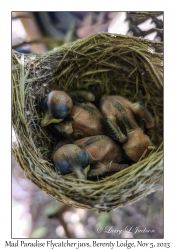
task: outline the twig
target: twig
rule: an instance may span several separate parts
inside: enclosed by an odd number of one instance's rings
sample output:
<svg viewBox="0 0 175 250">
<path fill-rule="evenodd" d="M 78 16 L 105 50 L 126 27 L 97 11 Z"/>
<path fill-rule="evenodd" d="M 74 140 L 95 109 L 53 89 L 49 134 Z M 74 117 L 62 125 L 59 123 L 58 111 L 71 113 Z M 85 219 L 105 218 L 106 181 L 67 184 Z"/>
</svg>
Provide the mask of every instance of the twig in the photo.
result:
<svg viewBox="0 0 175 250">
<path fill-rule="evenodd" d="M 74 238 L 74 235 L 71 233 L 70 232 L 68 229 L 67 225 L 64 220 L 63 217 L 64 212 L 65 212 L 71 207 L 66 204 L 60 203 L 60 204 L 57 210 L 52 214 L 48 215 L 48 218 L 57 218 L 64 229 L 65 233 L 68 238 Z"/>
</svg>

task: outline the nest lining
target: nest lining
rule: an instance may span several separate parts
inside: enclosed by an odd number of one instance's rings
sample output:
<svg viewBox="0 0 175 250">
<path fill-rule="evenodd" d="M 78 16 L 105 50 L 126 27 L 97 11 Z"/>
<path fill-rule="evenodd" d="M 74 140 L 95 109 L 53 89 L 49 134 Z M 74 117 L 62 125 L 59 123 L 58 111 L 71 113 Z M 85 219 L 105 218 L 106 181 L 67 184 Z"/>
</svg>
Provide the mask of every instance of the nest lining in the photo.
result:
<svg viewBox="0 0 175 250">
<path fill-rule="evenodd" d="M 133 202 L 153 192 L 162 188 L 161 182 L 163 173 L 163 151 L 162 147 L 163 133 L 163 54 L 155 52 L 156 48 L 162 48 L 162 43 L 138 38 L 106 33 L 100 33 L 84 39 L 80 39 L 72 43 L 66 44 L 54 50 L 41 55 L 33 54 L 25 55 L 12 51 L 12 85 L 13 109 L 12 123 L 16 136 L 17 141 L 13 143 L 13 154 L 27 177 L 33 182 L 42 190 L 51 196 L 56 200 L 81 208 L 86 208 L 98 211 L 107 211 Z M 142 101 L 145 106 L 151 111 L 155 119 L 155 127 L 147 133 L 157 148 L 146 159 L 142 159 L 128 168 L 98 181 L 78 180 L 71 175 L 62 176 L 55 172 L 53 165 L 50 159 L 50 154 L 57 142 L 54 138 L 49 135 L 45 130 L 40 127 L 41 114 L 39 108 L 39 101 L 52 89 L 57 89 L 66 91 L 72 89 L 81 89 L 88 90 L 94 93 L 96 97 L 96 105 L 98 105 L 100 98 L 103 94 L 115 94 L 123 96 L 127 98 L 131 101 Z"/>
</svg>

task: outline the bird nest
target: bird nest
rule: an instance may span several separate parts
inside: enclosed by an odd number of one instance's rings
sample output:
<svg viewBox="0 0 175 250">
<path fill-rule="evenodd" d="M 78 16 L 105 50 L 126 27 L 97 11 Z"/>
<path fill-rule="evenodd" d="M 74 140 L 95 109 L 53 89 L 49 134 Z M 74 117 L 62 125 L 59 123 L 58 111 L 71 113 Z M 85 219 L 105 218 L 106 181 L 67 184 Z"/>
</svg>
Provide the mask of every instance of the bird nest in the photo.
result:
<svg viewBox="0 0 175 250">
<path fill-rule="evenodd" d="M 162 189 L 163 163 L 163 74 L 163 54 L 156 52 L 162 49 L 162 43 L 134 37 L 105 33 L 100 33 L 62 46 L 44 54 L 20 54 L 14 51 L 12 53 L 12 95 L 13 99 L 12 114 L 12 125 L 17 139 L 13 143 L 13 154 L 27 177 L 41 189 L 56 200 L 78 208 L 84 208 L 99 211 L 109 211 L 117 207 L 120 207 L 138 200 L 152 192 Z M 82 180 L 75 178 L 72 174 L 66 175 L 62 175 L 55 171 L 50 155 L 52 150 L 57 142 L 45 129 L 40 127 L 40 122 L 42 118 L 39 106 L 40 100 L 51 90 L 65 90 L 78 89 L 88 90 L 94 93 L 96 97 L 96 103 L 98 104 L 101 96 L 105 94 L 115 94 L 120 95 L 134 102 L 140 99 L 152 114 L 155 120 L 155 124 L 154 128 L 149 130 L 148 135 L 156 147 L 146 158 L 141 159 L 136 163 L 121 171 L 97 180 Z"/>
</svg>

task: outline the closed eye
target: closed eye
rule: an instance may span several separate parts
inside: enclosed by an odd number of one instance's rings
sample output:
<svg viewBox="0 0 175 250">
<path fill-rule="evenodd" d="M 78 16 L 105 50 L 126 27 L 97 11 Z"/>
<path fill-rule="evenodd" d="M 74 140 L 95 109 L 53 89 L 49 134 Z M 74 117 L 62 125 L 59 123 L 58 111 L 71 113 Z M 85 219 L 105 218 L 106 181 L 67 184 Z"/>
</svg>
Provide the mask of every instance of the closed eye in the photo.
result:
<svg viewBox="0 0 175 250">
<path fill-rule="evenodd" d="M 61 172 L 61 174 L 65 175 L 63 174 L 68 174 L 72 172 L 71 165 L 69 161 L 68 160 L 60 159 L 56 161 L 54 162 L 56 163 L 54 163 L 57 170 Z"/>
<path fill-rule="evenodd" d="M 90 158 L 88 154 L 83 150 L 82 150 L 77 154 L 76 158 L 79 163 L 80 163 L 83 168 L 86 168 L 89 164 Z"/>
<path fill-rule="evenodd" d="M 66 105 L 54 105 L 51 110 L 52 112 L 53 117 L 58 119 L 63 118 L 64 118 L 68 115 L 69 111 L 69 107 Z"/>
</svg>

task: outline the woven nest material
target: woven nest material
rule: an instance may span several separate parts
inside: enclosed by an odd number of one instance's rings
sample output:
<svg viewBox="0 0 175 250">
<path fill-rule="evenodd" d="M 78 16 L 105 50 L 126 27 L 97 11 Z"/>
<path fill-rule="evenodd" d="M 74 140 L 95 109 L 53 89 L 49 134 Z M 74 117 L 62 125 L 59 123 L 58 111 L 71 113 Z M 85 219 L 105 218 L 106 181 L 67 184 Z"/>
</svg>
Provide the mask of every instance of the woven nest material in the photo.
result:
<svg viewBox="0 0 175 250">
<path fill-rule="evenodd" d="M 13 112 L 12 123 L 16 136 L 16 140 L 13 144 L 13 154 L 27 177 L 41 189 L 56 200 L 80 208 L 85 208 L 97 211 L 109 211 L 117 207 L 120 207 L 138 200 L 152 192 L 162 189 L 163 163 L 163 148 L 162 146 L 163 134 L 163 53 L 156 53 L 154 48 L 162 48 L 162 43 L 142 39 L 128 36 L 105 33 L 100 33 L 62 46 L 50 52 L 41 55 L 33 54 L 25 55 L 12 51 L 12 82 Z M 156 147 L 146 159 L 143 159 L 126 169 L 97 181 L 87 180 L 79 180 L 71 175 L 59 175 L 55 170 L 50 158 L 50 153 L 56 142 L 46 131 L 40 127 L 41 115 L 39 108 L 39 103 L 41 99 L 48 91 L 54 89 L 64 90 L 77 89 L 91 90 L 95 95 L 97 103 L 103 94 L 115 94 L 123 96 L 127 98 L 131 101 L 136 101 L 141 100 L 153 115 L 155 119 L 155 127 L 149 131 L 149 136 Z"/>
</svg>

